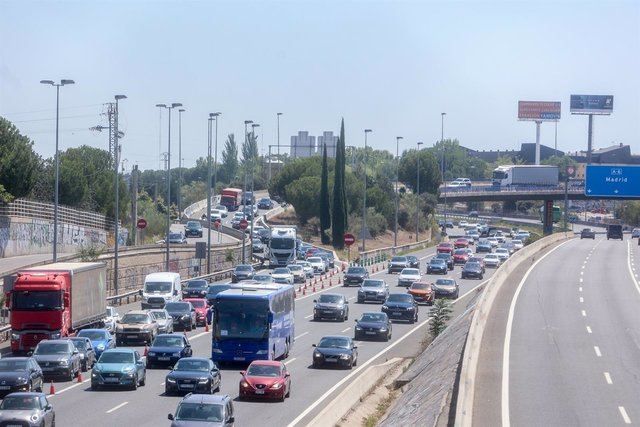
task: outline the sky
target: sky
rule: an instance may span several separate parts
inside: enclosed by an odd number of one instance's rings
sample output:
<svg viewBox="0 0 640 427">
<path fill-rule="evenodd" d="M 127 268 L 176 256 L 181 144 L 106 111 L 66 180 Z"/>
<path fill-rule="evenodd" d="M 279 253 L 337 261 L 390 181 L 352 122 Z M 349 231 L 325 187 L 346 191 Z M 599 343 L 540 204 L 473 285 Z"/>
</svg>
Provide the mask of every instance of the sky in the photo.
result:
<svg viewBox="0 0 640 427">
<path fill-rule="evenodd" d="M 218 153 L 228 132 L 241 141 L 245 119 L 261 124 L 257 131 L 261 153 L 277 143 L 276 112 L 281 112 L 280 143 L 285 146 L 300 129 L 319 136 L 325 129 L 338 132 L 341 118 L 345 119 L 346 145 L 363 146 L 365 127 L 373 130 L 367 141 L 373 148 L 395 151 L 396 136 L 403 136 L 400 150 L 414 147 L 419 140 L 429 146 L 441 138 L 441 112 L 445 112 L 444 138 L 455 138 L 471 149 L 515 149 L 523 142 L 535 142 L 535 123 L 517 121 L 517 100 L 562 102 L 562 118 L 558 125 L 558 149 L 565 151 L 585 150 L 587 143 L 587 117 L 569 114 L 570 94 L 614 95 L 613 115 L 594 118 L 594 148 L 620 143 L 630 144 L 634 153 L 640 153 L 640 1 L 401 1 L 269 1 L 60 1 L 0 0 L 0 113 L 34 141 L 36 151 L 47 158 L 55 151 L 55 88 L 39 84 L 41 79 L 73 79 L 77 84 L 60 88 L 60 150 L 85 144 L 107 149 L 107 135 L 88 128 L 106 123 L 104 103 L 123 93 L 128 98 L 120 102 L 120 129 L 126 133 L 121 142 L 125 170 L 136 164 L 142 169 L 158 168 L 160 153 L 167 151 L 167 114 L 154 106 L 158 103 L 182 102 L 182 156 L 186 167 L 194 165 L 197 158 L 207 154 L 207 113 L 220 111 Z M 178 163 L 178 112 L 173 110 L 171 126 L 172 168 Z M 554 124 L 542 123 L 541 144 L 554 146 Z"/>
</svg>

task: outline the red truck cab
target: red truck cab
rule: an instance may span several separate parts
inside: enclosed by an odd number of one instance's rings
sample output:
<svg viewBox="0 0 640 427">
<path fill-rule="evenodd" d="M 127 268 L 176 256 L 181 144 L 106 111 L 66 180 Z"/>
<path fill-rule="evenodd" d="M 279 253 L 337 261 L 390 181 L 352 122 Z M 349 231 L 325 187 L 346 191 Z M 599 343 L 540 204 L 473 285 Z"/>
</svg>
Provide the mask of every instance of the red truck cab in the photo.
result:
<svg viewBox="0 0 640 427">
<path fill-rule="evenodd" d="M 226 188 L 222 190 L 220 201 L 220 204 L 226 207 L 230 211 L 237 211 L 241 204 L 241 200 L 242 190 L 235 188 Z"/>
</svg>

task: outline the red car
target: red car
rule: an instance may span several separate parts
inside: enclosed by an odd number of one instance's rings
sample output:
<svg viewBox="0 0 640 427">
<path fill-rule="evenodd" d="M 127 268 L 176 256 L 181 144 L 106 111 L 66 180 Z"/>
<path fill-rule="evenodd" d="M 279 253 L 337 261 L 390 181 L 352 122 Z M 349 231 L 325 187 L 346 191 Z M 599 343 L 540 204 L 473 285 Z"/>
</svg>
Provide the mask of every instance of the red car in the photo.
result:
<svg viewBox="0 0 640 427">
<path fill-rule="evenodd" d="M 290 374 L 287 370 L 285 364 L 279 361 L 261 360 L 256 360 L 251 363 L 246 371 L 241 371 L 242 379 L 239 385 L 239 398 L 256 398 L 275 399 L 283 401 L 290 396 L 291 381 Z"/>
<path fill-rule="evenodd" d="M 456 249 L 461 248 L 467 248 L 469 245 L 469 243 L 467 239 L 465 238 L 460 238 L 455 241 L 454 246 Z"/>
<path fill-rule="evenodd" d="M 196 324 L 203 326 L 206 324 L 207 318 L 207 300 L 204 298 L 186 298 L 182 301 L 190 302 L 195 309 L 196 313 Z"/>
<path fill-rule="evenodd" d="M 469 257 L 469 254 L 466 249 L 462 248 L 461 249 L 457 249 L 454 251 L 453 258 L 455 264 L 464 264 L 468 261 Z"/>
<path fill-rule="evenodd" d="M 449 242 L 441 242 L 437 247 L 437 253 L 447 253 L 451 254 L 453 251 L 453 245 Z"/>
</svg>

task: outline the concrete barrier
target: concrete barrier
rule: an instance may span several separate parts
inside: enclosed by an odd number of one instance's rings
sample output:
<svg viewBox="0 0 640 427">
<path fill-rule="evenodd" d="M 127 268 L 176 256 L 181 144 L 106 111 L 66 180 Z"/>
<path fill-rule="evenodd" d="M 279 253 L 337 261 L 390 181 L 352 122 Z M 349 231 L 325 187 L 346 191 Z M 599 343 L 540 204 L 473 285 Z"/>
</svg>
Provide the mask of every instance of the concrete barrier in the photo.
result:
<svg viewBox="0 0 640 427">
<path fill-rule="evenodd" d="M 503 285 L 507 280 L 512 272 L 528 260 L 533 261 L 537 253 L 560 241 L 574 237 L 574 233 L 556 233 L 541 239 L 525 247 L 512 255 L 496 272 L 487 284 L 476 307 L 465 344 L 459 383 L 456 409 L 455 426 L 468 427 L 472 426 L 472 422 L 475 387 L 475 381 L 481 344 L 486 324 L 494 302 Z"/>
</svg>

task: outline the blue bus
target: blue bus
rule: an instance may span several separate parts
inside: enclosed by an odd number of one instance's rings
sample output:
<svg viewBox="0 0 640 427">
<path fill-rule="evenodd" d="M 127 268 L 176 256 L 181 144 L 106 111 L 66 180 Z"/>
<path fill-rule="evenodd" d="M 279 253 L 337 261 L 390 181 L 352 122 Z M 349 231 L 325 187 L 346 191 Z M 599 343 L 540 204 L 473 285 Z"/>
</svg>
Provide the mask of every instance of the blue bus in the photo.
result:
<svg viewBox="0 0 640 427">
<path fill-rule="evenodd" d="M 293 286 L 282 284 L 259 285 L 258 284 L 237 285 L 216 295 L 213 306 L 215 320 L 212 335 L 212 360 L 218 362 L 249 362 L 262 359 L 273 360 L 281 357 L 286 358 L 291 350 L 294 339 L 294 326 L 295 294 Z"/>
</svg>

